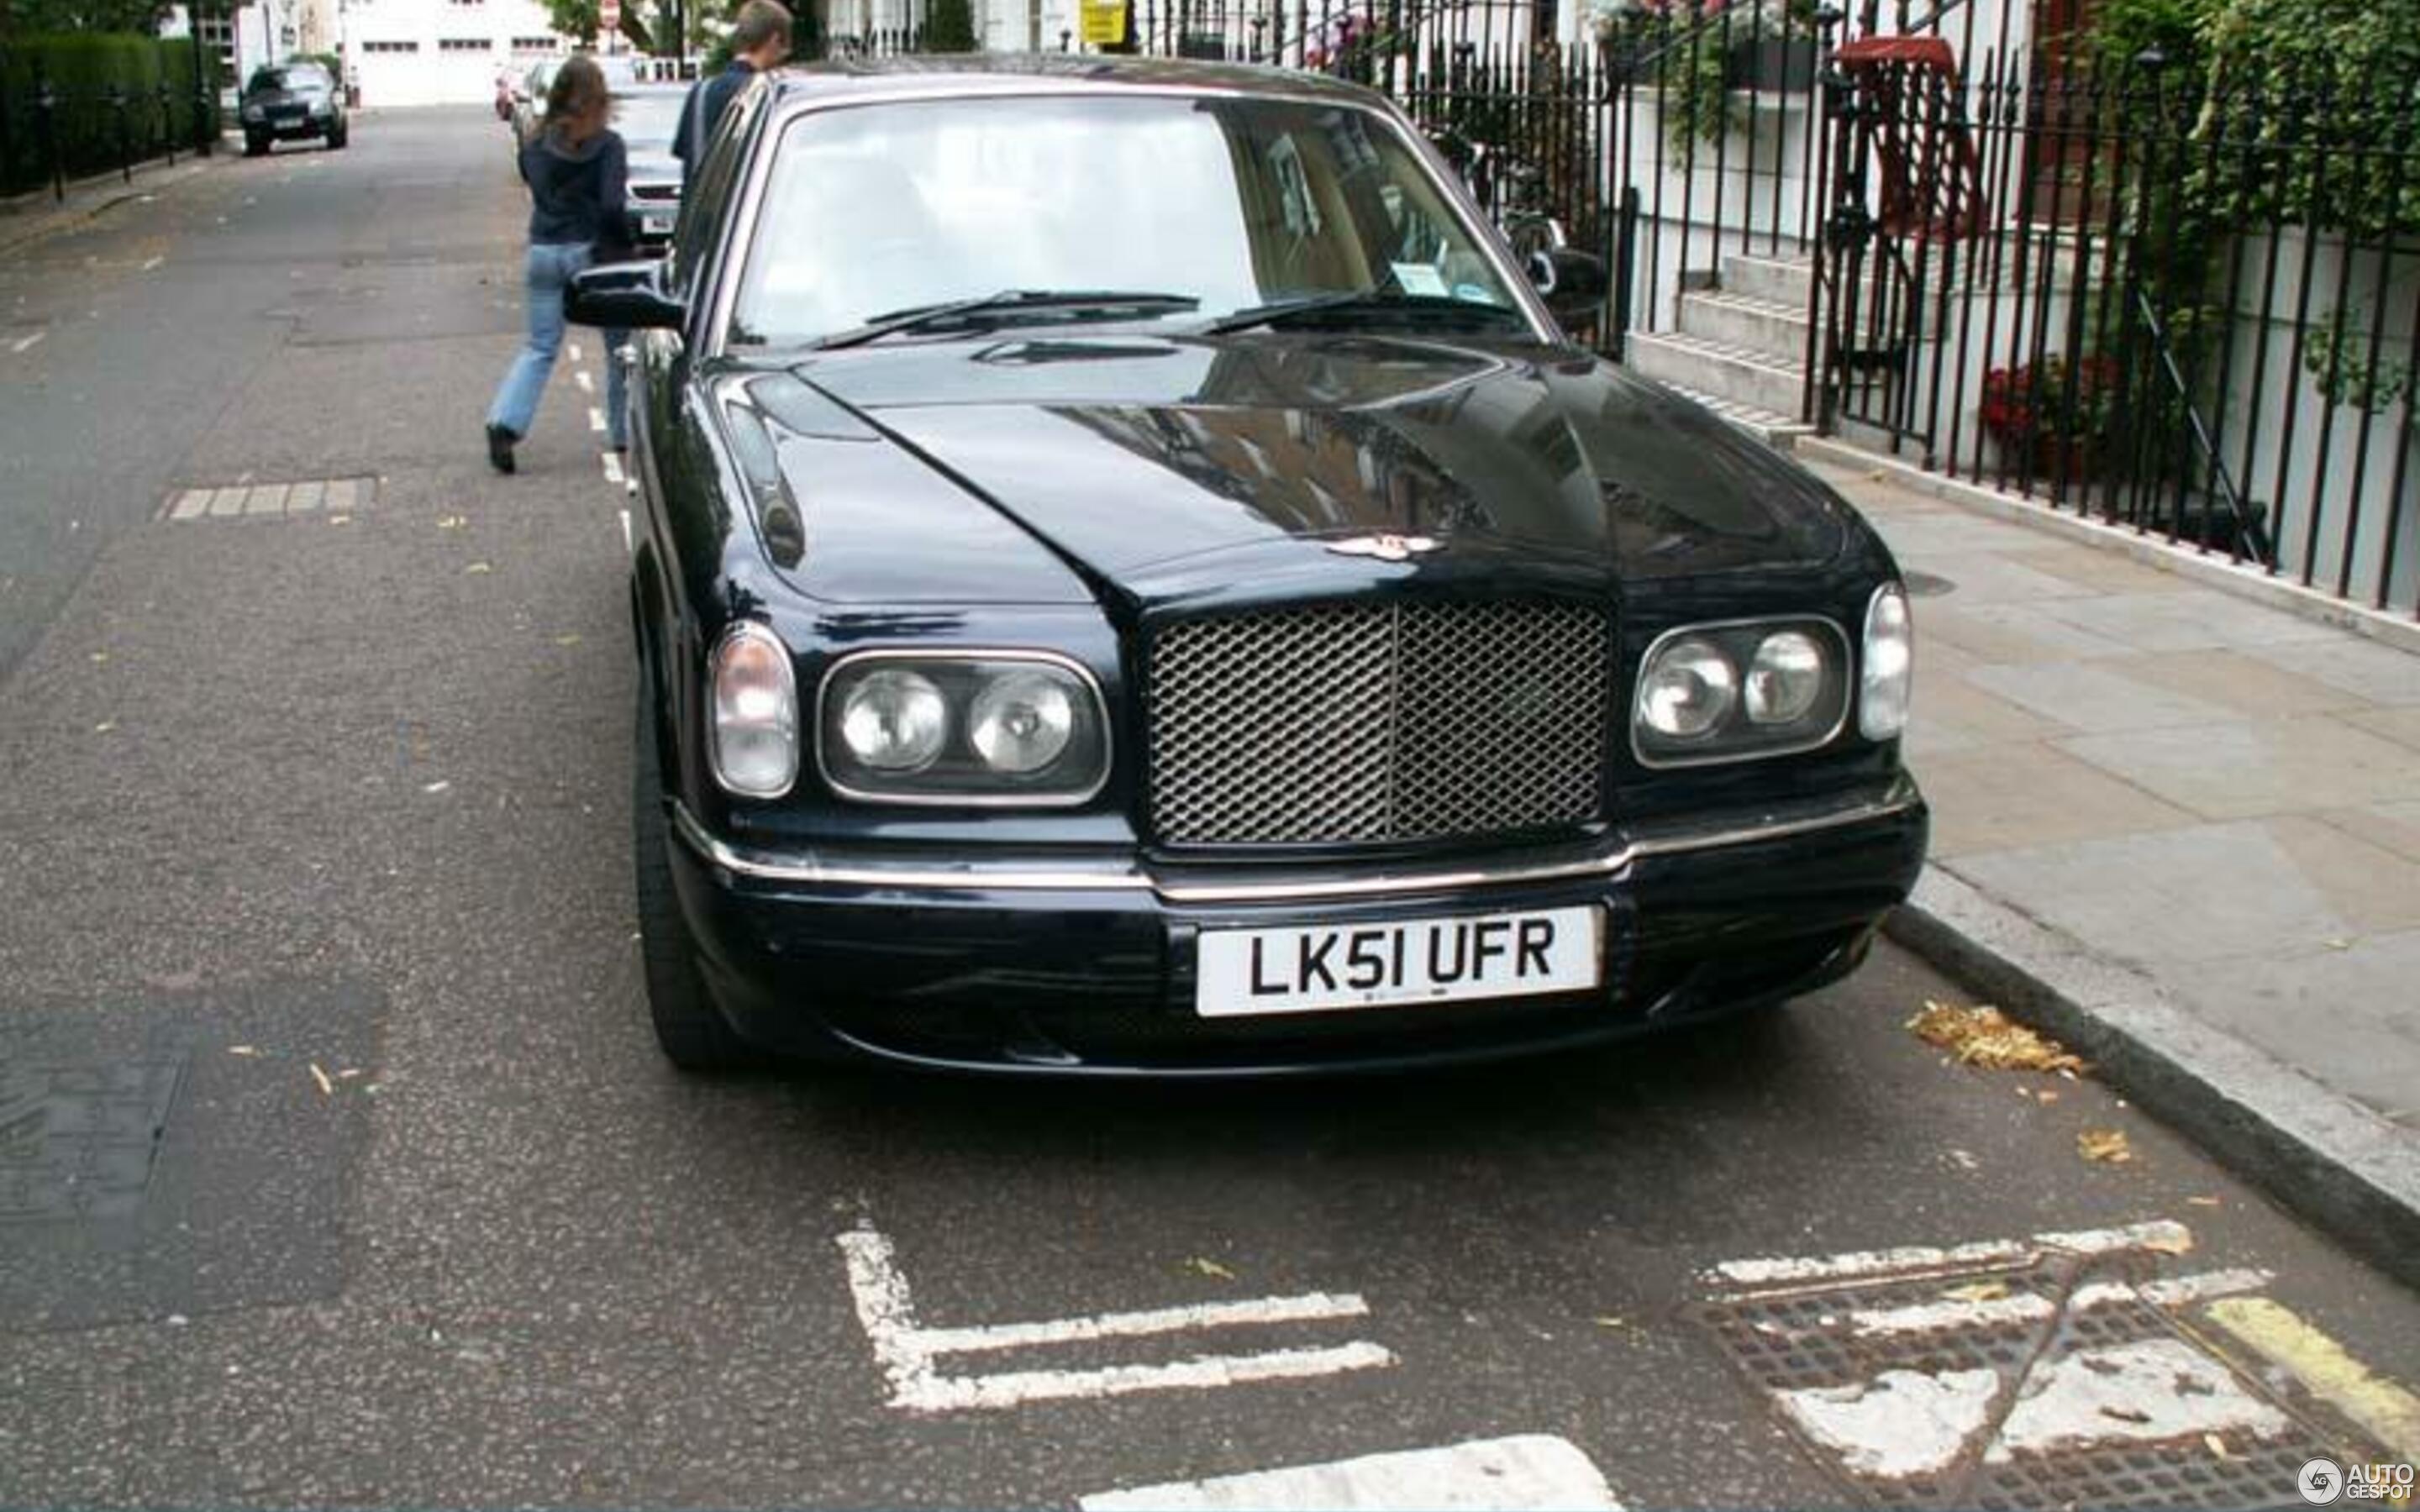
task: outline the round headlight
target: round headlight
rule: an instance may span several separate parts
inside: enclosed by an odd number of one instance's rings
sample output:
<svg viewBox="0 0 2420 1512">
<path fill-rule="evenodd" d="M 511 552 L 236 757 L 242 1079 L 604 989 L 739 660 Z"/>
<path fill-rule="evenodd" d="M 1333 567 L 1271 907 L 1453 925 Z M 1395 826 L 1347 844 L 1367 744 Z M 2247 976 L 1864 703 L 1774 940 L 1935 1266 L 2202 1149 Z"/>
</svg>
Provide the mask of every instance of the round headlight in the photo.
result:
<svg viewBox="0 0 2420 1512">
<path fill-rule="evenodd" d="M 974 701 L 970 717 L 970 740 L 979 756 L 995 771 L 1022 774 L 1037 771 L 1054 761 L 1067 748 L 1077 717 L 1074 703 L 1061 679 L 1036 671 L 1014 671 L 993 680 Z"/>
<path fill-rule="evenodd" d="M 1749 719 L 1756 724 L 1779 725 L 1793 723 L 1805 718 L 1813 709 L 1824 687 L 1825 670 L 1822 648 L 1812 636 L 1797 630 L 1779 631 L 1762 640 L 1745 676 L 1745 707 Z"/>
<path fill-rule="evenodd" d="M 848 691 L 843 705 L 839 728 L 853 758 L 866 767 L 886 772 L 911 771 L 928 765 L 940 754 L 948 730 L 948 709 L 943 696 L 932 681 L 917 672 L 889 668 L 869 673 Z"/>
<path fill-rule="evenodd" d="M 1715 728 L 1731 710 L 1737 696 L 1737 673 L 1732 664 L 1712 641 L 1691 639 L 1674 643 L 1658 656 L 1649 670 L 1639 698 L 1640 716 L 1647 726 L 1659 734 L 1679 740 L 1698 737 Z"/>
</svg>

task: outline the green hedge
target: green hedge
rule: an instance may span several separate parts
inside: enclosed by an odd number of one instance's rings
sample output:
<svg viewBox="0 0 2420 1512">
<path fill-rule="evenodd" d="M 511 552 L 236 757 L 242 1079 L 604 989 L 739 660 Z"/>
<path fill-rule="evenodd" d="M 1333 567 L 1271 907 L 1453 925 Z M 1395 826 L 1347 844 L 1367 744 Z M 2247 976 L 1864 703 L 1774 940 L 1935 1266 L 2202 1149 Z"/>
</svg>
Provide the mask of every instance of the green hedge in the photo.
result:
<svg viewBox="0 0 2420 1512">
<path fill-rule="evenodd" d="M 55 97 L 54 140 L 68 177 L 116 169 L 121 158 L 118 114 L 108 99 L 113 84 L 125 91 L 125 151 L 135 161 L 190 148 L 194 139 L 194 74 L 196 45 L 192 39 L 163 39 L 130 34 L 87 34 L 19 39 L 0 52 L 0 190 L 12 193 L 39 187 L 48 181 L 51 166 L 36 104 L 39 81 L 47 82 Z M 219 130 L 217 57 L 206 48 L 201 54 L 209 132 Z M 166 111 L 163 111 L 159 86 L 164 81 L 168 87 Z"/>
</svg>

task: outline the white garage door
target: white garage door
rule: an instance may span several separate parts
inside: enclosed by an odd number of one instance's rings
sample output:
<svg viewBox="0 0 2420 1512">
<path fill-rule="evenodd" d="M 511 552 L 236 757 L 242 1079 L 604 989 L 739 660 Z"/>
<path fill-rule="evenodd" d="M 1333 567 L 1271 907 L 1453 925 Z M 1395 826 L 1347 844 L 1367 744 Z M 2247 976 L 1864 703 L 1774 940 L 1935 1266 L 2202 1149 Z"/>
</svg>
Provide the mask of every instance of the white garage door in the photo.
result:
<svg viewBox="0 0 2420 1512">
<path fill-rule="evenodd" d="M 499 54 L 484 42 L 476 49 L 443 49 L 438 42 L 423 40 L 407 52 L 394 44 L 382 46 L 373 39 L 363 47 L 360 62 L 362 102 L 365 107 L 379 108 L 453 103 L 487 103 L 493 100 L 495 78 L 504 65 Z"/>
</svg>

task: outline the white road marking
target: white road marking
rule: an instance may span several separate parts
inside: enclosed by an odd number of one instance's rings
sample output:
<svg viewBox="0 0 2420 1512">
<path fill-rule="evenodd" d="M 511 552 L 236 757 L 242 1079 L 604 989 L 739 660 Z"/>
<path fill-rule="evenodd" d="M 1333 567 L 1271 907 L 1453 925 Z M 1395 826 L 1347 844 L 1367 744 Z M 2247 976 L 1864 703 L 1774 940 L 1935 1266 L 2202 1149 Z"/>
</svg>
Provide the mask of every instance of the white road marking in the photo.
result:
<svg viewBox="0 0 2420 1512">
<path fill-rule="evenodd" d="M 156 270 L 164 263 L 164 255 L 154 255 L 143 264 L 141 270 L 146 272 Z"/>
<path fill-rule="evenodd" d="M 2016 1453 L 2045 1453 L 2113 1443 L 2180 1439 L 2241 1428 L 2260 1437 L 2285 1432 L 2292 1424 L 2278 1409 L 2246 1393 L 2228 1370 L 2181 1340 L 2157 1339 L 2086 1350 L 2036 1365 L 2020 1390 L 2018 1401 L 1985 1457 L 1989 1463 L 2006 1463 Z"/>
<path fill-rule="evenodd" d="M 932 1353 L 974 1352 L 1113 1337 L 1135 1337 L 1200 1328 L 1367 1317 L 1370 1310 L 1362 1298 L 1315 1293 L 1294 1297 L 1265 1298 L 1244 1302 L 1202 1304 L 1026 1323 L 961 1328 L 920 1330 L 925 1349 Z"/>
<path fill-rule="evenodd" d="M 936 1364 L 941 1354 L 1007 1350 L 1040 1344 L 1165 1335 L 1191 1329 L 1368 1316 L 1367 1303 L 1357 1295 L 1323 1293 L 987 1327 L 928 1329 L 918 1324 L 907 1278 L 898 1269 L 889 1239 L 868 1227 L 838 1235 L 859 1319 L 891 1387 L 892 1408 L 923 1412 L 998 1409 L 1034 1401 L 1092 1398 L 1146 1391 L 1215 1388 L 1260 1381 L 1309 1378 L 1392 1365 L 1396 1357 L 1367 1340 L 1324 1349 L 1281 1350 L 1237 1355 L 1199 1355 L 1169 1363 L 945 1377 Z"/>
<path fill-rule="evenodd" d="M 38 331 L 12 343 L 11 349 L 13 353 L 22 354 L 46 338 L 47 332 Z"/>
<path fill-rule="evenodd" d="M 1932 1375 L 1907 1370 L 1886 1370 L 1869 1383 L 1776 1393 L 1782 1410 L 1815 1442 L 1835 1451 L 1847 1470 L 1865 1475 L 1903 1477 L 1938 1472 L 1956 1458 L 1971 1436 L 1984 1428 L 2001 1383 L 1997 1371 L 1982 1368 Z"/>
<path fill-rule="evenodd" d="M 1368 1456 L 1345 1460 L 1099 1493 L 1078 1499 L 1083 1512 L 1308 1512 L 1321 1508 L 1341 1512 L 1409 1507 L 1462 1512 L 1523 1512 L 1532 1508 L 1588 1509 L 1591 1512 L 1622 1512 L 1603 1476 L 1586 1455 L 1564 1439 L 1548 1435 L 1523 1435 L 1442 1447 Z"/>
<path fill-rule="evenodd" d="M 582 353 L 581 346 L 575 342 L 567 345 L 566 350 L 570 361 L 576 363 L 582 360 Z"/>
<path fill-rule="evenodd" d="M 629 511 L 626 508 L 618 511 L 622 534 L 627 553 L 634 552 Z"/>
<path fill-rule="evenodd" d="M 1994 1327 L 2048 1320 L 2058 1310 L 2054 1299 L 2032 1293 L 2021 1293 L 1999 1298 L 1973 1301 L 1955 1299 L 1899 1307 L 1853 1310 L 1847 1316 L 1854 1333 L 1866 1337 Z M 2258 1290 L 2273 1279 L 2270 1273 L 2251 1269 L 2211 1272 L 2137 1287 L 2123 1283 L 2092 1283 L 2077 1288 L 2067 1304 L 2070 1312 L 2141 1300 L 2178 1308 L 2210 1298 Z"/>
<path fill-rule="evenodd" d="M 602 409 L 593 406 L 588 409 L 589 424 L 593 433 L 603 433 L 606 429 L 606 420 Z"/>
<path fill-rule="evenodd" d="M 186 489 L 179 493 L 172 508 L 172 518 L 178 520 L 190 520 L 202 515 L 208 510 L 212 495 L 209 489 Z"/>
<path fill-rule="evenodd" d="M 1738 1286 L 1764 1287 L 1836 1281 L 2025 1261 L 2047 1250 L 2090 1256 L 2142 1248 L 2178 1254 L 2191 1245 L 2191 1234 L 2183 1225 L 2163 1220 L 2115 1228 L 2040 1234 L 2028 1241 L 1991 1241 L 1948 1247 L 1905 1247 L 1816 1257 L 1761 1258 L 1720 1263 L 1712 1273 L 1717 1279 Z"/>
<path fill-rule="evenodd" d="M 601 465 L 604 476 L 609 483 L 618 485 L 626 483 L 619 455 L 610 450 L 600 453 Z"/>
<path fill-rule="evenodd" d="M 574 373 L 574 381 L 583 393 L 593 394 L 595 391 L 593 379 L 585 370 Z"/>
</svg>

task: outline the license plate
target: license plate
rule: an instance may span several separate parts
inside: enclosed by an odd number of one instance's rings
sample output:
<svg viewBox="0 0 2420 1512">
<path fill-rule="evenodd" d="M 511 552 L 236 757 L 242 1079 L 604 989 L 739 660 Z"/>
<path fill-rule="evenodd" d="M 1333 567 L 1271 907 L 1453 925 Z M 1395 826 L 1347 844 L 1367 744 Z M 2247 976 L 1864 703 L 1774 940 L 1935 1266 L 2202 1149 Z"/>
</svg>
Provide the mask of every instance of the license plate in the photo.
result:
<svg viewBox="0 0 2420 1512">
<path fill-rule="evenodd" d="M 673 227 L 675 218 L 670 214 L 646 213 L 642 216 L 642 230 L 644 235 L 669 235 Z"/>
<path fill-rule="evenodd" d="M 1248 1016 L 1463 999 L 1519 996 L 1594 989 L 1602 981 L 1602 909 L 1586 906 L 1404 921 L 1203 932 L 1199 942 L 1196 1012 L 1204 1017 Z"/>
</svg>

